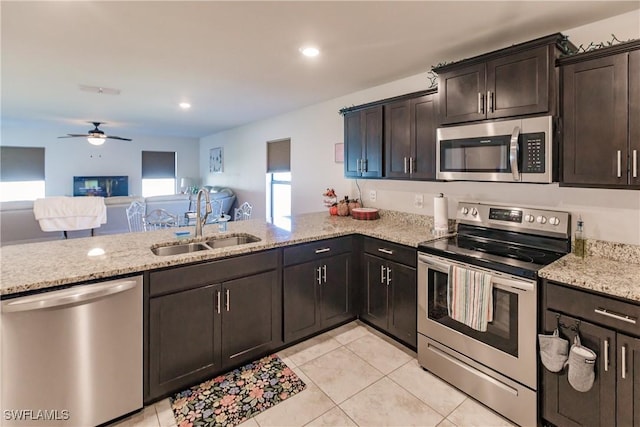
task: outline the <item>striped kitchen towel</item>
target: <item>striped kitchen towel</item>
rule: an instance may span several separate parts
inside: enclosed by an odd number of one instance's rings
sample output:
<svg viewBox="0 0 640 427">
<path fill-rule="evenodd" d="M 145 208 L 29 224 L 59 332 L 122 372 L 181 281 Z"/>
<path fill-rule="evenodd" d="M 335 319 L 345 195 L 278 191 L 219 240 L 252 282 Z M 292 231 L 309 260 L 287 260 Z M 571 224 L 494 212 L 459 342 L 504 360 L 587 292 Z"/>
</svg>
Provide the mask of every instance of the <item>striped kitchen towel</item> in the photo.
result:
<svg viewBox="0 0 640 427">
<path fill-rule="evenodd" d="M 447 294 L 448 311 L 449 317 L 466 325 L 476 330 L 483 332 L 487 330 L 487 324 L 493 320 L 493 304 L 492 279 L 490 274 L 467 269 L 461 267 L 451 266 L 449 270 Z"/>
</svg>

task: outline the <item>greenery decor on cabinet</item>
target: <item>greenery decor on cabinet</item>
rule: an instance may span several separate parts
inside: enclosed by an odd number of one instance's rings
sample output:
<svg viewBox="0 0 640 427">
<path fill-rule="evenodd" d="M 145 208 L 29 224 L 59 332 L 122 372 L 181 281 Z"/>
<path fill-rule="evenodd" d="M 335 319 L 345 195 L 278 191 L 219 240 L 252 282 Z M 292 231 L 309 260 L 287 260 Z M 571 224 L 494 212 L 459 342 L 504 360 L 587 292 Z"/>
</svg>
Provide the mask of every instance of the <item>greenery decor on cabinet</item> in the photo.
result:
<svg viewBox="0 0 640 427">
<path fill-rule="evenodd" d="M 562 170 L 560 186 L 573 186 L 630 189 L 640 189 L 640 172 L 638 162 L 640 151 L 640 60 L 640 40 L 638 40 L 563 58 L 558 61 L 561 73 L 562 93 L 562 115 L 563 119 L 562 134 Z"/>
</svg>

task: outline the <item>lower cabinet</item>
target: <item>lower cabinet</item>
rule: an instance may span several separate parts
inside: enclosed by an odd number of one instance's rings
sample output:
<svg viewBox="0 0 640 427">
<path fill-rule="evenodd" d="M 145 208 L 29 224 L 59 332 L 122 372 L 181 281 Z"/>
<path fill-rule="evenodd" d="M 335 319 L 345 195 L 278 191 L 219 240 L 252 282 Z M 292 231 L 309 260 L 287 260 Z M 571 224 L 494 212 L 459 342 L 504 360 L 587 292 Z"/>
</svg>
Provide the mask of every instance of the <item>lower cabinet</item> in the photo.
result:
<svg viewBox="0 0 640 427">
<path fill-rule="evenodd" d="M 230 368 L 255 359 L 282 345 L 281 328 L 281 289 L 278 269 L 279 263 L 279 250 L 149 273 L 148 288 L 148 319 L 145 333 L 147 337 L 145 392 L 145 403 L 203 381 Z"/>
<path fill-rule="evenodd" d="M 284 249 L 283 292 L 284 342 L 292 342 L 355 317 L 353 310 L 354 288 L 352 277 L 352 236 L 326 240 L 290 247 Z"/>
<path fill-rule="evenodd" d="M 367 322 L 387 332 L 394 337 L 415 349 L 417 345 L 417 299 L 416 250 L 411 248 L 376 239 L 364 237 L 364 252 L 362 256 L 363 286 L 362 304 L 360 317 Z"/>
<path fill-rule="evenodd" d="M 558 426 L 640 426 L 640 337 L 640 328 L 637 324 L 640 306 L 581 291 L 546 281 L 544 288 L 546 309 L 544 313 L 543 326 L 545 333 L 551 333 L 559 324 L 560 334 L 572 343 L 574 335 L 579 334 L 582 345 L 596 353 L 595 378 L 592 388 L 585 392 L 576 391 L 569 382 L 567 367 L 559 373 L 553 373 L 542 367 L 542 419 Z"/>
</svg>

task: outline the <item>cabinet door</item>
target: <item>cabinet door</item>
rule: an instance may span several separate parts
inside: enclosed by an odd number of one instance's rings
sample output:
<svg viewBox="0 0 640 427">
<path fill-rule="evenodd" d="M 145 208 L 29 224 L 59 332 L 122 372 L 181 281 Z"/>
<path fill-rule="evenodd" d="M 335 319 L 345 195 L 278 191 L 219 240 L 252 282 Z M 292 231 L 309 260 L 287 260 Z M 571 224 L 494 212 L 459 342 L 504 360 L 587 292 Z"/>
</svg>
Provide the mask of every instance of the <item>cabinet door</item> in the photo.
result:
<svg viewBox="0 0 640 427">
<path fill-rule="evenodd" d="M 282 343 L 281 334 L 281 303 L 278 282 L 278 274 L 275 270 L 222 283 L 222 362 L 225 368 L 255 359 L 265 354 Z"/>
<path fill-rule="evenodd" d="M 390 284 L 388 332 L 416 349 L 417 346 L 417 298 L 416 269 L 401 264 L 393 263 L 388 263 Z"/>
<path fill-rule="evenodd" d="M 321 327 L 323 328 L 335 325 L 354 316 L 352 313 L 351 289 L 352 285 L 351 270 L 351 261 L 352 257 L 350 253 L 344 254 L 328 258 L 320 265 L 322 276 L 322 284 L 320 285 L 322 297 L 321 310 Z"/>
<path fill-rule="evenodd" d="M 385 330 L 387 329 L 388 321 L 388 303 L 387 299 L 388 291 L 388 287 L 386 283 L 386 262 L 378 258 L 364 253 L 363 258 L 364 267 L 363 271 L 365 275 L 364 280 L 365 291 L 363 297 L 362 317 L 371 323 Z"/>
<path fill-rule="evenodd" d="M 627 336 L 619 333 L 617 336 L 617 405 L 617 426 L 640 426 L 640 339 Z M 625 359 L 623 364 L 623 354 Z"/>
<path fill-rule="evenodd" d="M 409 178 L 409 162 L 412 155 L 411 136 L 411 100 L 404 100 L 384 105 L 385 134 L 385 176 L 389 178 Z"/>
<path fill-rule="evenodd" d="M 362 128 L 364 149 L 363 154 L 365 161 L 364 169 L 362 176 L 371 178 L 383 176 L 382 151 L 382 144 L 383 108 L 381 105 L 374 107 L 368 108 L 362 111 Z"/>
<path fill-rule="evenodd" d="M 487 85 L 486 102 L 487 118 L 490 119 L 546 112 L 549 110 L 549 57 L 547 45 L 538 48 L 496 59 L 487 63 Z"/>
<path fill-rule="evenodd" d="M 563 90 L 563 151 L 562 184 L 584 184 L 608 186 L 626 185 L 627 179 L 626 160 L 627 156 L 628 106 L 628 54 L 624 53 L 607 57 L 567 65 L 562 68 Z"/>
<path fill-rule="evenodd" d="M 411 155 L 413 160 L 412 163 L 411 178 L 415 179 L 434 180 L 436 172 L 436 145 L 437 113 L 436 102 L 437 98 L 437 94 L 430 94 L 411 100 L 411 139 L 413 146 Z"/>
<path fill-rule="evenodd" d="M 579 325 L 579 329 L 582 345 L 589 348 L 595 352 L 597 356 L 595 370 L 595 381 L 592 388 L 587 392 L 579 392 L 572 388 L 568 381 L 566 368 L 559 373 L 553 373 L 547 370 L 539 363 L 542 371 L 543 415 L 544 419 L 556 425 L 569 427 L 582 426 L 611 426 L 616 416 L 616 398 L 615 394 L 616 384 L 616 332 L 568 316 L 562 315 L 559 320 L 566 326 L 561 326 L 561 335 L 572 341 L 575 333 L 567 327 Z M 546 309 L 544 321 L 544 330 L 548 333 L 553 331 L 557 323 L 556 313 Z"/>
<path fill-rule="evenodd" d="M 640 50 L 636 50 L 629 53 L 629 118 L 629 137 L 630 163 L 629 167 L 630 171 L 630 176 L 629 180 L 630 184 L 637 187 L 640 186 L 640 120 L 637 119 L 640 117 Z"/>
<path fill-rule="evenodd" d="M 439 75 L 439 101 L 440 123 L 445 124 L 481 120 L 486 118 L 485 99 L 485 79 L 486 75 L 485 64 L 481 63 L 476 65 L 457 70 L 450 71 Z"/>
<path fill-rule="evenodd" d="M 220 326 L 220 315 L 217 309 L 217 301 L 220 290 L 220 284 L 203 287 L 158 297 L 151 298 L 149 304 L 149 336 L 150 340 L 149 353 L 149 376 L 150 398 L 155 398 L 191 385 L 205 379 L 221 369 Z"/>
<path fill-rule="evenodd" d="M 345 114 L 344 117 L 344 171 L 345 177 L 356 177 L 360 176 L 360 162 L 363 157 L 363 136 L 361 132 L 361 111 L 353 111 Z"/>
<path fill-rule="evenodd" d="M 321 279 L 317 270 L 321 265 L 316 262 L 309 262 L 287 267 L 283 270 L 283 289 L 284 339 L 286 343 L 312 334 L 320 328 L 320 317 L 318 301 L 319 283 Z"/>
</svg>

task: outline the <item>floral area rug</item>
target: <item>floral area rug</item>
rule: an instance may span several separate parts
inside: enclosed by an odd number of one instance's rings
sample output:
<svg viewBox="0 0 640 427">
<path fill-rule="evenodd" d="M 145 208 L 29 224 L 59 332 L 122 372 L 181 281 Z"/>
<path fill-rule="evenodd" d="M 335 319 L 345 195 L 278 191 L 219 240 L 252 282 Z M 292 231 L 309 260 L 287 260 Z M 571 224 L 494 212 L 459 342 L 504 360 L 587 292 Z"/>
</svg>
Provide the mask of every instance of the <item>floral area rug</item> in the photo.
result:
<svg viewBox="0 0 640 427">
<path fill-rule="evenodd" d="M 177 394 L 171 398 L 171 404 L 177 423 L 179 427 L 213 427 L 234 426 L 239 424 L 303 390 L 307 386 L 278 356 L 274 354 L 253 362 L 223 375 L 214 378 Z"/>
</svg>

